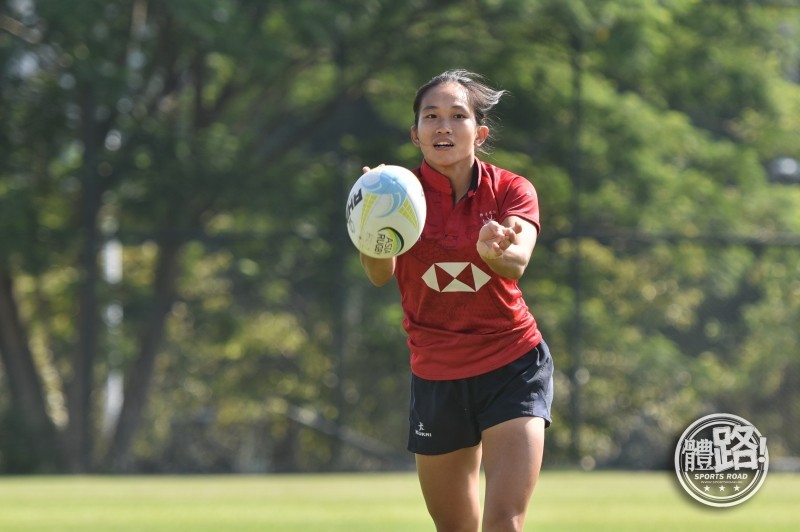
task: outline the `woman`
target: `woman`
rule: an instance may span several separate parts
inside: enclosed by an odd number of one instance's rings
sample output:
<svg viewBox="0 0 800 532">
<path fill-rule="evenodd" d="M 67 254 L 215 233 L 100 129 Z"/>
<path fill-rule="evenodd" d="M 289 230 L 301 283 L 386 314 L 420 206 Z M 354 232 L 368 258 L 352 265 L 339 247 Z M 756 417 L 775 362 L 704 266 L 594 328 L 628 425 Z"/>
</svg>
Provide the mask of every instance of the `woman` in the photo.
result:
<svg viewBox="0 0 800 532">
<path fill-rule="evenodd" d="M 486 476 L 485 504 L 482 521 L 484 531 L 521 530 L 541 466 L 545 429 L 550 423 L 553 363 L 546 345 L 516 283 L 528 265 L 539 231 L 538 199 L 531 183 L 522 177 L 479 160 L 475 153 L 491 138 L 487 115 L 505 93 L 486 86 L 475 73 L 455 69 L 436 76 L 418 90 L 413 106 L 415 121 L 410 138 L 423 154 L 421 166 L 414 171 L 424 187 L 428 214 L 421 238 L 405 255 L 382 260 L 361 255 L 361 262 L 371 282 L 381 287 L 395 277 L 398 282 L 411 355 L 412 382 L 408 449 L 415 453 L 419 479 L 426 504 L 438 531 L 477 531 L 481 523 L 479 484 L 481 463 Z"/>
</svg>

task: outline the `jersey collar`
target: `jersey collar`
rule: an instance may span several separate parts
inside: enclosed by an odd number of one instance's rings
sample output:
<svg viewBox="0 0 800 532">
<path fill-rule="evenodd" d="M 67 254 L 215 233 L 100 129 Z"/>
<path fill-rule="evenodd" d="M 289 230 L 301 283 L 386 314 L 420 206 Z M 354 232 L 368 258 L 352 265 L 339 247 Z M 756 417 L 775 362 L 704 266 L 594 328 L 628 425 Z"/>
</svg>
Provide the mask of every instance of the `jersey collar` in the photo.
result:
<svg viewBox="0 0 800 532">
<path fill-rule="evenodd" d="M 433 168 L 423 159 L 420 169 L 421 176 L 431 187 L 440 192 L 446 194 L 452 194 L 452 189 L 449 178 L 439 172 Z M 467 196 L 473 196 L 477 190 L 483 168 L 483 163 L 476 158 L 475 163 L 472 168 L 472 180 L 469 188 L 467 192 Z"/>
</svg>

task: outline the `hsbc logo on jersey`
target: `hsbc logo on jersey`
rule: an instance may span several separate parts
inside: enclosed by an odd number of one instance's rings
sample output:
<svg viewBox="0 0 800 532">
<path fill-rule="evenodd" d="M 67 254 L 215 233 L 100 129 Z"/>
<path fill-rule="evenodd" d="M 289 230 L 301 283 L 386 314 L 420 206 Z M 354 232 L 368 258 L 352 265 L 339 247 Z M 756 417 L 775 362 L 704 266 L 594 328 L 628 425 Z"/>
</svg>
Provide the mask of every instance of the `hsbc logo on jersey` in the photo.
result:
<svg viewBox="0 0 800 532">
<path fill-rule="evenodd" d="M 422 277 L 423 281 L 432 289 L 439 292 L 476 292 L 490 280 L 490 276 L 473 264 L 468 262 L 444 262 L 440 263 L 436 263 L 429 268 Z"/>
</svg>

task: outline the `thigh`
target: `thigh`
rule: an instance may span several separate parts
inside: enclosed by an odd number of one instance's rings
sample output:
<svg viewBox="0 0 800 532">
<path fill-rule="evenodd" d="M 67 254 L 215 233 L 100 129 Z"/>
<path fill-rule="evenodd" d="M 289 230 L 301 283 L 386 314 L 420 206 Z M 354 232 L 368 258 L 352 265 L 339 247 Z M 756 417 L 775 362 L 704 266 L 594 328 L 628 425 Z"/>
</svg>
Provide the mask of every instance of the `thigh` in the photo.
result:
<svg viewBox="0 0 800 532">
<path fill-rule="evenodd" d="M 480 479 L 481 445 L 472 447 L 437 455 L 416 455 L 417 471 L 426 506 L 436 526 L 437 531 L 477 532 L 480 520 Z"/>
<path fill-rule="evenodd" d="M 501 423 L 483 431 L 483 461 L 486 479 L 486 490 L 484 516 L 484 530 L 521 530 L 523 525 L 528 505 L 540 472 L 543 453 L 545 426 L 545 419 L 538 417 L 522 417 Z"/>
</svg>

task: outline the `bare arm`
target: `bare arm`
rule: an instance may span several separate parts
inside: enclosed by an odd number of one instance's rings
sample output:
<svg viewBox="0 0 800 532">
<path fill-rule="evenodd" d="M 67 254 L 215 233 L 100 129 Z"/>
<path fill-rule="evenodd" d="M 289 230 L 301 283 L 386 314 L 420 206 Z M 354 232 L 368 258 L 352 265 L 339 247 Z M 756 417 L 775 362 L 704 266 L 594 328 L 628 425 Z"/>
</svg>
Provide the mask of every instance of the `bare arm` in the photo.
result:
<svg viewBox="0 0 800 532">
<path fill-rule="evenodd" d="M 387 259 L 375 258 L 360 253 L 360 257 L 361 263 L 370 281 L 376 286 L 382 286 L 388 283 L 392 278 L 396 264 L 396 258 L 392 257 Z"/>
<path fill-rule="evenodd" d="M 531 223 L 516 216 L 511 216 L 503 220 L 502 224 L 495 221 L 488 222 L 481 228 L 476 246 L 478 252 L 484 261 L 494 272 L 503 277 L 514 279 L 519 279 L 523 274 L 530 260 L 538 234 L 537 228 Z"/>
</svg>

